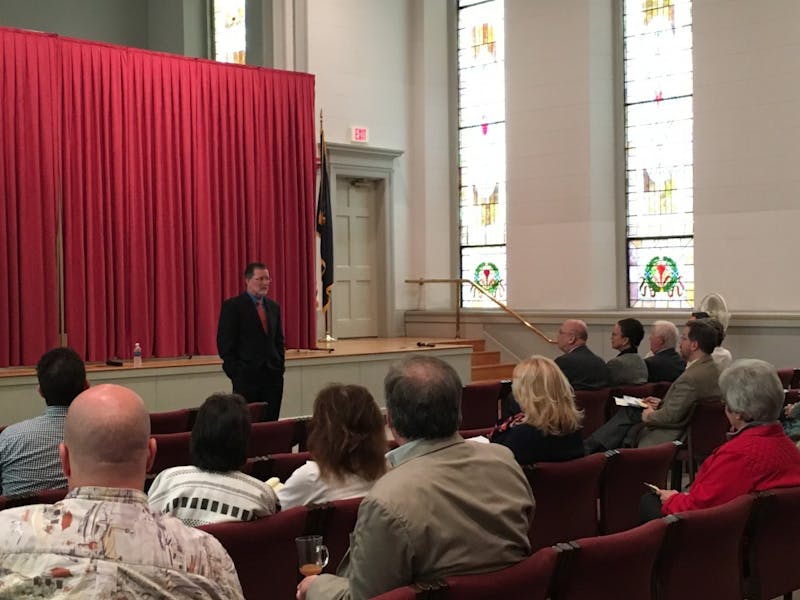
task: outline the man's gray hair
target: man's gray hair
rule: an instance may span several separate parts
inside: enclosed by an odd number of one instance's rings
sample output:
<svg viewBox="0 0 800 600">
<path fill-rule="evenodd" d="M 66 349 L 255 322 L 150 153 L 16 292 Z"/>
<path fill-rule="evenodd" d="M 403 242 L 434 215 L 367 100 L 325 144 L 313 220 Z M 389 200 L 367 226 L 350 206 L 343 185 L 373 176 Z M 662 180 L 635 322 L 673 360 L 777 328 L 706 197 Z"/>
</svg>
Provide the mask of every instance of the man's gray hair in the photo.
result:
<svg viewBox="0 0 800 600">
<path fill-rule="evenodd" d="M 663 338 L 666 347 L 674 349 L 678 345 L 679 333 L 677 326 L 673 322 L 662 320 L 658 320 L 653 323 L 652 330 L 655 335 Z"/>
<path fill-rule="evenodd" d="M 784 394 L 783 387 L 778 377 L 776 367 L 765 361 L 754 359 L 739 359 L 721 373 L 719 380 L 719 386 L 721 390 L 729 411 L 741 415 L 744 420 L 751 421 L 771 422 L 779 418 L 784 402 Z"/>
<path fill-rule="evenodd" d="M 408 440 L 419 439 L 433 439 L 449 437 L 456 433 L 461 421 L 461 402 L 462 386 L 460 378 L 451 365 L 437 358 L 423 355 L 414 355 L 391 367 L 384 380 L 384 387 L 387 411 L 392 425 L 399 435 Z"/>
</svg>

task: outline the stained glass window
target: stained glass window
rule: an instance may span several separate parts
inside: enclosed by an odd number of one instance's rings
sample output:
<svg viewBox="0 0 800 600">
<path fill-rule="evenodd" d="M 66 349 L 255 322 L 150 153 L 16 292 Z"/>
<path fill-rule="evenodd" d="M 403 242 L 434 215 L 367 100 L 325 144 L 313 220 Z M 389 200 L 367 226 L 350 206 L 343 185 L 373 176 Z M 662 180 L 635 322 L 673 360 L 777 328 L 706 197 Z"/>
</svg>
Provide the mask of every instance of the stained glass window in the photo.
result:
<svg viewBox="0 0 800 600">
<path fill-rule="evenodd" d="M 238 64 L 245 64 L 246 56 L 245 0 L 213 0 L 213 22 L 212 37 L 214 60 Z"/>
<path fill-rule="evenodd" d="M 624 0 L 624 43 L 628 290 L 629 306 L 639 308 L 691 308 L 694 304 L 693 181 L 693 82 L 691 0 Z"/>
<path fill-rule="evenodd" d="M 461 267 L 461 277 L 475 281 L 500 301 L 506 301 L 506 200 L 504 38 L 504 0 L 459 0 L 458 21 L 459 137 L 459 208 Z M 464 284 L 462 298 L 463 307 L 495 307 L 494 303 L 475 291 L 471 286 Z"/>
</svg>

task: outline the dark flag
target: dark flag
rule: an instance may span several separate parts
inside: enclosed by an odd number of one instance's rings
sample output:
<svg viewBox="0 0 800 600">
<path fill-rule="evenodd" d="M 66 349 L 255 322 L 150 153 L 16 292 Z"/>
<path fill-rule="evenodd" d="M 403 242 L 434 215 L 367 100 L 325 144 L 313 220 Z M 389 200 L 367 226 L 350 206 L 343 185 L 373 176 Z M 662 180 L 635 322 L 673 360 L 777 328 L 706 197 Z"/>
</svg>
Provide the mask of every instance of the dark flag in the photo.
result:
<svg viewBox="0 0 800 600">
<path fill-rule="evenodd" d="M 327 148 L 324 137 L 324 132 L 321 128 L 320 139 L 320 182 L 317 211 L 316 230 L 320 237 L 321 274 L 322 290 L 322 312 L 327 311 L 330 307 L 333 281 L 333 239 L 329 173 L 328 168 L 328 157 Z"/>
</svg>

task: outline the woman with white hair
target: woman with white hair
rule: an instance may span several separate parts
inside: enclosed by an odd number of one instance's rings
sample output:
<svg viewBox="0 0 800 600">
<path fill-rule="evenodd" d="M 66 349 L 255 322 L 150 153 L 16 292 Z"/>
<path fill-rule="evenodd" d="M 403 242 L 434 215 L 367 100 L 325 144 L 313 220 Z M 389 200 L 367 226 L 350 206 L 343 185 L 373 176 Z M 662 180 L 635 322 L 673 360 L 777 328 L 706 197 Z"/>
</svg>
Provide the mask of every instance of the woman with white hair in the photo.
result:
<svg viewBox="0 0 800 600">
<path fill-rule="evenodd" d="M 724 399 L 726 417 L 731 425 L 729 440 L 714 451 L 704 462 L 688 492 L 680 493 L 674 490 L 660 490 L 656 492 L 660 505 L 660 514 L 669 514 L 720 505 L 747 493 L 782 487 L 800 486 L 800 451 L 785 434 L 778 420 L 783 407 L 784 391 L 774 366 L 761 360 L 745 359 L 736 361 L 720 375 L 719 383 Z M 642 515 L 653 517 L 646 505 L 656 500 L 652 494 L 643 498 Z"/>
</svg>

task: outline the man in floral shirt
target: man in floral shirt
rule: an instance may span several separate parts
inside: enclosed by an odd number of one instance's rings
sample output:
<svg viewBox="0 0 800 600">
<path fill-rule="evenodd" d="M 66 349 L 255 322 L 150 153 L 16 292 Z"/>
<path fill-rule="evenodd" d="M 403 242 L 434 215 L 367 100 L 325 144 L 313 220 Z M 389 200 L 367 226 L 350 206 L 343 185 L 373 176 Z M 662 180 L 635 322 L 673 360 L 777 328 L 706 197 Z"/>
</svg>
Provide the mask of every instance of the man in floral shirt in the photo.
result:
<svg viewBox="0 0 800 600">
<path fill-rule="evenodd" d="M 70 491 L 64 500 L 53 505 L 24 506 L 0 512 L 0 598 L 168 598 L 241 599 L 242 592 L 233 563 L 218 541 L 206 533 L 186 527 L 179 520 L 150 511 L 143 489 L 145 474 L 155 456 L 155 441 L 150 437 L 149 418 L 141 398 L 131 390 L 117 385 L 101 385 L 89 389 L 78 396 L 69 407 L 59 453 Z"/>
</svg>

